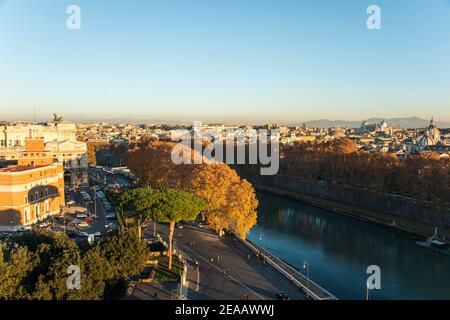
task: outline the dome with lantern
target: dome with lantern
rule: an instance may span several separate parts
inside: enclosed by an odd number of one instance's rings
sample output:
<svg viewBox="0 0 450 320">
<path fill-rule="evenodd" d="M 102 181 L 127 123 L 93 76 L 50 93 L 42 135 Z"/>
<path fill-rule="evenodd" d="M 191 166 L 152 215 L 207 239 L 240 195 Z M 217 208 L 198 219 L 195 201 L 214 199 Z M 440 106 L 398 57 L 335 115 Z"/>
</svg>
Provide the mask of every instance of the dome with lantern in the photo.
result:
<svg viewBox="0 0 450 320">
<path fill-rule="evenodd" d="M 430 122 L 430 124 L 427 128 L 426 133 L 426 135 L 432 138 L 436 143 L 441 140 L 440 136 L 440 132 L 438 128 L 436 127 L 434 123 L 434 119 L 432 118 Z"/>
<path fill-rule="evenodd" d="M 425 135 L 421 137 L 420 138 L 418 141 L 418 145 L 421 147 L 425 147 L 432 146 L 436 145 L 436 141 L 431 137 L 427 135 Z"/>
<path fill-rule="evenodd" d="M 441 140 L 440 132 L 439 130 L 434 123 L 434 119 L 432 118 L 431 118 L 429 126 L 427 127 L 424 135 L 420 137 L 417 143 L 418 143 L 419 147 L 426 148 L 424 147 L 434 146 L 438 144 Z"/>
</svg>

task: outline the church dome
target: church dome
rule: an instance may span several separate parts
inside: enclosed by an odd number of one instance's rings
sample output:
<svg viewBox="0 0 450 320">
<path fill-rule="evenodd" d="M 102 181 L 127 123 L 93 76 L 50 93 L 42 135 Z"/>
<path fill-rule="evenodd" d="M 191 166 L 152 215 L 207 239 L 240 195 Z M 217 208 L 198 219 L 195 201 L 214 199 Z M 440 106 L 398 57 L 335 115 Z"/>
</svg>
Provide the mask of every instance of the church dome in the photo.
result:
<svg viewBox="0 0 450 320">
<path fill-rule="evenodd" d="M 439 129 L 435 126 L 433 117 L 430 122 L 430 124 L 427 128 L 426 133 L 427 131 L 426 135 L 427 135 L 437 142 L 440 140 L 440 133 Z"/>
<path fill-rule="evenodd" d="M 418 141 L 418 145 L 421 147 L 433 146 L 436 145 L 436 141 L 431 137 L 427 135 L 423 135 Z"/>
<path fill-rule="evenodd" d="M 335 127 L 337 128 L 333 128 L 330 132 L 330 136 L 331 136 L 335 138 L 342 138 L 346 137 L 345 130 L 339 127 Z"/>
</svg>

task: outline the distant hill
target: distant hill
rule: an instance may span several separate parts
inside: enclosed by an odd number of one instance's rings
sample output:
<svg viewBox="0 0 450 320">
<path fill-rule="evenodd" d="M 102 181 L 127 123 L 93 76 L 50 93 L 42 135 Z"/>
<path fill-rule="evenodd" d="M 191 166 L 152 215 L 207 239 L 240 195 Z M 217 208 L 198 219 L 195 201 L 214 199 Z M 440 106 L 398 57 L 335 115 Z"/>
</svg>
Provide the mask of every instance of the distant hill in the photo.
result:
<svg viewBox="0 0 450 320">
<path fill-rule="evenodd" d="M 412 117 L 408 118 L 393 118 L 389 119 L 377 118 L 372 118 L 366 119 L 368 123 L 377 123 L 383 120 L 387 122 L 389 126 L 393 127 L 408 128 L 423 128 L 428 126 L 430 120 L 423 119 L 416 117 Z M 320 127 L 325 128 L 341 126 L 342 127 L 356 128 L 360 126 L 364 120 L 356 121 L 334 120 L 321 119 L 319 120 L 306 121 L 306 125 L 309 127 Z M 435 120 L 436 125 L 440 128 L 450 128 L 450 122 L 439 122 L 437 118 Z"/>
</svg>

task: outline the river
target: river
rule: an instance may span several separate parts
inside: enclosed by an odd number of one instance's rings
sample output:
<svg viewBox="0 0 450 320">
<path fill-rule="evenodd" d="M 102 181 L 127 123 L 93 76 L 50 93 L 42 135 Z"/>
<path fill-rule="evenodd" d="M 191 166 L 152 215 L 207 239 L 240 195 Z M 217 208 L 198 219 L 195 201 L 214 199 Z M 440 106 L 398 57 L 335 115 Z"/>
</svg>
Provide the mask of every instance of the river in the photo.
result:
<svg viewBox="0 0 450 320">
<path fill-rule="evenodd" d="M 381 270 L 381 289 L 370 291 L 370 299 L 450 299 L 450 257 L 427 250 L 416 245 L 414 237 L 403 233 L 394 232 L 382 227 L 347 217 L 319 208 L 306 205 L 290 199 L 258 191 L 257 196 L 260 202 L 258 210 L 258 221 L 249 234 L 247 238 L 297 268 L 301 268 L 304 260 L 308 260 L 310 278 L 340 299 L 365 299 L 367 274 L 366 270 L 369 265 L 378 265 Z M 300 270 L 305 274 L 305 269 Z"/>
</svg>

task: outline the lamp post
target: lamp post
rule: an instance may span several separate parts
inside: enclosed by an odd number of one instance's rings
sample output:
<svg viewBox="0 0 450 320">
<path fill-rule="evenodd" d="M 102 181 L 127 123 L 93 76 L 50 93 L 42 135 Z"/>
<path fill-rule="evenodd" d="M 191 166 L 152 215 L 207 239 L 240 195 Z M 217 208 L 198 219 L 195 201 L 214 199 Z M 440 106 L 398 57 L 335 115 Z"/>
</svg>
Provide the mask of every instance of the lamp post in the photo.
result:
<svg viewBox="0 0 450 320">
<path fill-rule="evenodd" d="M 194 291 L 198 292 L 199 290 L 199 265 L 198 261 L 195 261 L 195 265 L 197 273 L 197 279 L 196 290 Z"/>
<path fill-rule="evenodd" d="M 303 269 L 307 270 L 306 271 L 306 286 L 307 288 L 306 293 L 306 297 L 307 301 L 309 298 L 309 264 L 308 260 L 304 260 L 303 263 Z"/>
<path fill-rule="evenodd" d="M 179 299 L 182 300 L 183 298 L 183 284 L 184 286 L 183 279 L 183 271 L 182 266 L 183 264 L 181 252 L 178 256 L 179 260 L 180 278 L 180 286 Z"/>
<path fill-rule="evenodd" d="M 263 249 L 262 256 L 263 260 L 263 264 L 265 264 L 265 245 L 263 233 L 261 233 L 259 238 L 262 244 Z"/>
</svg>

